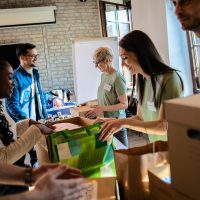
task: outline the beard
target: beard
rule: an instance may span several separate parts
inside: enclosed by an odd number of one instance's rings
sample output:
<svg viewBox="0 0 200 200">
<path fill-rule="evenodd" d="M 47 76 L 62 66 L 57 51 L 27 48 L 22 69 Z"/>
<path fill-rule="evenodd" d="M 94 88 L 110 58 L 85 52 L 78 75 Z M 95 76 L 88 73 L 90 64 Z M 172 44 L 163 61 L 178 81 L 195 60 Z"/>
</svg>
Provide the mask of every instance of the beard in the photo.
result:
<svg viewBox="0 0 200 200">
<path fill-rule="evenodd" d="M 196 32 L 194 31 L 199 30 L 200 30 L 200 17 L 198 18 L 193 19 L 191 23 L 186 24 L 182 24 L 183 31 L 184 30 L 188 30 Z"/>
</svg>

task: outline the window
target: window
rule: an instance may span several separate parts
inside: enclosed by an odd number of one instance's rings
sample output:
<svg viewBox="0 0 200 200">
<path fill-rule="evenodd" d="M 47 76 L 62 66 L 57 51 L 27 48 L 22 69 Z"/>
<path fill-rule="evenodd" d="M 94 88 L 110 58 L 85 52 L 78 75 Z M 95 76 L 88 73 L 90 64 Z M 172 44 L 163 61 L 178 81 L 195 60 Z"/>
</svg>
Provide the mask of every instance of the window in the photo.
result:
<svg viewBox="0 0 200 200">
<path fill-rule="evenodd" d="M 189 43 L 190 44 L 189 46 L 191 62 L 192 69 L 191 67 L 192 72 L 193 82 L 193 89 L 194 93 L 199 93 L 200 89 L 200 39 L 196 37 L 196 35 L 194 33 L 190 32 L 188 33 Z"/>
<path fill-rule="evenodd" d="M 112 3 L 101 1 L 99 2 L 100 6 L 101 19 L 103 36 L 106 37 L 116 37 L 121 38 L 132 30 L 131 21 L 131 10 L 130 1 L 129 3 L 125 5 Z M 126 80 L 127 85 L 128 93 L 131 93 L 132 87 L 133 79 L 129 72 L 125 67 L 123 70 L 123 74 Z"/>
<path fill-rule="evenodd" d="M 106 37 L 118 37 L 120 38 L 127 34 L 127 33 L 131 31 L 132 27 L 131 26 L 131 16 L 130 7 L 126 5 L 117 4 L 106 2 L 104 2 L 100 1 L 100 5 L 101 17 L 102 26 L 103 36 Z"/>
</svg>

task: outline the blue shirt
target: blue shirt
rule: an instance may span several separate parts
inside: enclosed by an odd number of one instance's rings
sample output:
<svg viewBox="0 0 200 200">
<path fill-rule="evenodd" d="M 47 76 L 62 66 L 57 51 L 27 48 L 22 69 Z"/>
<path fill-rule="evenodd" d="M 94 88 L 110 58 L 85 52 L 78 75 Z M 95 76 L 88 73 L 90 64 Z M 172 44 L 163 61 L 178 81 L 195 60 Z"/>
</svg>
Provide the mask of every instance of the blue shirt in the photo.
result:
<svg viewBox="0 0 200 200">
<path fill-rule="evenodd" d="M 35 94 L 31 94 L 33 93 L 31 85 L 33 84 L 32 75 L 25 70 L 20 64 L 19 67 L 14 71 L 13 76 L 14 84 L 14 88 L 12 97 L 6 100 L 6 107 L 9 114 L 14 120 L 16 122 L 27 118 L 34 119 L 35 114 L 37 116 L 37 120 L 44 118 L 46 118 L 46 107 L 42 91 L 41 86 L 39 79 L 39 74 L 37 69 L 33 68 L 33 76 L 35 84 Z M 32 104 L 36 104 L 37 109 L 33 109 L 36 107 Z M 32 97 L 35 96 L 35 98 Z"/>
</svg>

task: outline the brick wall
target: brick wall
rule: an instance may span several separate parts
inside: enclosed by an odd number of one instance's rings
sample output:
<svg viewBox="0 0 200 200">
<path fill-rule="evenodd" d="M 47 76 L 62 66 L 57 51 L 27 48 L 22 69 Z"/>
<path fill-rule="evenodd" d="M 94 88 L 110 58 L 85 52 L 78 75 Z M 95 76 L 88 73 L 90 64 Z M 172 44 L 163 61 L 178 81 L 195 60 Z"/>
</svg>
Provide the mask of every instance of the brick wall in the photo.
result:
<svg viewBox="0 0 200 200">
<path fill-rule="evenodd" d="M 72 49 L 72 41 L 75 39 L 97 37 L 101 37 L 98 5 L 97 0 L 89 0 L 83 3 L 78 0 L 0 0 L 0 9 L 7 8 L 30 7 L 53 5 L 57 6 L 56 13 L 56 24 L 46 25 L 30 26 L 0 29 L 0 44 L 16 43 L 21 42 L 29 42 L 35 44 L 40 55 L 39 62 L 39 70 L 43 89 L 47 90 L 59 88 L 67 88 L 73 90 L 73 72 Z"/>
</svg>

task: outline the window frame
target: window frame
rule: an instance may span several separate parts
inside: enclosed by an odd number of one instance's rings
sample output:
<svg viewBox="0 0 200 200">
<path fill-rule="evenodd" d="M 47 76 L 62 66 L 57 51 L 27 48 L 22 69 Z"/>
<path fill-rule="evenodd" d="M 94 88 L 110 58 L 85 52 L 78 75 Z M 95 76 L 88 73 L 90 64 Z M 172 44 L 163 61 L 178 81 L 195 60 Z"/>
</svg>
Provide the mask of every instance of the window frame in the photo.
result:
<svg viewBox="0 0 200 200">
<path fill-rule="evenodd" d="M 199 88 L 197 84 L 197 79 L 200 78 L 199 76 L 198 78 L 198 74 L 200 69 L 200 54 L 198 55 L 198 54 L 196 55 L 194 48 L 199 48 L 200 50 L 200 43 L 193 43 L 193 38 L 191 37 L 196 37 L 195 34 L 189 31 L 186 32 L 188 43 L 189 54 L 191 71 L 193 86 L 193 93 L 195 94 L 200 93 L 200 86 L 199 84 Z M 199 66 L 197 66 L 195 62 L 196 56 L 198 56 L 197 60 L 198 59 L 199 61 Z"/>
<path fill-rule="evenodd" d="M 133 30 L 132 24 L 132 20 L 131 3 L 130 1 L 125 4 L 121 4 L 110 2 L 103 1 L 99 1 L 100 16 L 101 20 L 102 34 L 103 37 L 109 37 L 107 32 L 107 28 L 106 11 L 106 5 L 112 5 L 116 6 L 116 11 L 119 11 L 121 7 L 124 7 L 128 14 L 128 19 L 127 23 L 129 24 L 130 32 Z M 126 92 L 130 95 L 129 93 L 133 93 L 131 91 L 132 91 L 134 82 L 134 79 L 132 75 L 130 73 L 126 78 L 124 69 L 122 67 L 122 73 L 124 76 L 127 82 L 127 90 L 129 90 L 129 91 Z M 119 17 L 117 20 L 112 22 L 117 22 L 119 31 L 118 30 L 119 36 L 114 36 L 119 38 L 117 39 L 120 39 L 120 26 L 121 22 L 124 23 L 122 22 L 124 21 L 119 21 Z M 127 81 L 127 80 L 129 77 L 130 81 Z M 130 92 L 130 88 L 131 90 Z"/>
<path fill-rule="evenodd" d="M 132 22 L 130 10 L 131 10 L 131 6 L 128 4 L 120 4 L 109 2 L 103 1 L 99 1 L 100 15 L 101 20 L 102 34 L 103 37 L 108 37 L 107 29 L 106 12 L 106 5 L 109 4 L 107 5 L 112 5 L 116 6 L 117 10 L 117 11 L 121 9 L 118 8 L 122 7 L 126 8 L 127 12 L 129 13 L 128 16 L 129 21 L 127 22 L 130 26 L 130 32 L 132 29 Z M 119 21 L 117 21 L 115 22 L 118 23 L 119 26 Z"/>
</svg>

